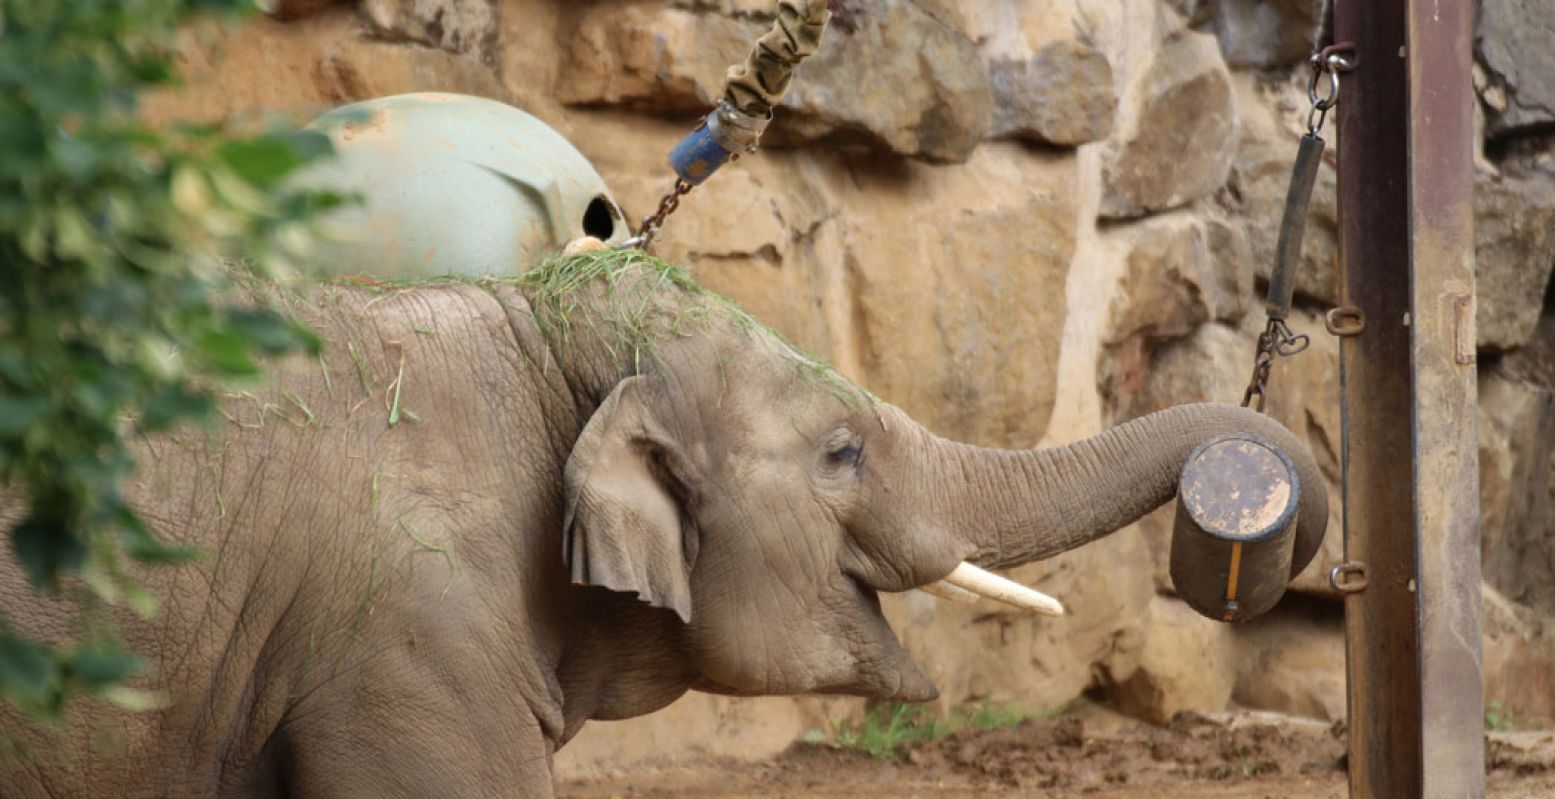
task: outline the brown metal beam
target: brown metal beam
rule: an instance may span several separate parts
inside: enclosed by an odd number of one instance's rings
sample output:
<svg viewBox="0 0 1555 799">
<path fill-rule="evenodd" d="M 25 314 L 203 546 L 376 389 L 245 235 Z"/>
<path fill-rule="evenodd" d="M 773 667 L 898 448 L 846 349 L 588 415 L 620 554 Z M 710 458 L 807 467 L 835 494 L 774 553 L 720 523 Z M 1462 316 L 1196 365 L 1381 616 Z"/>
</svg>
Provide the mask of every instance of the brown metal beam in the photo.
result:
<svg viewBox="0 0 1555 799">
<path fill-rule="evenodd" d="M 1336 0 L 1335 40 L 1355 43 L 1356 69 L 1344 74 L 1338 115 L 1343 303 L 1358 307 L 1366 317 L 1365 331 L 1341 344 L 1346 433 L 1345 515 L 1347 559 L 1366 564 L 1367 587 L 1346 597 L 1350 745 L 1349 776 L 1352 797 L 1483 796 L 1483 753 L 1473 304 L 1472 143 L 1470 60 L 1471 3 L 1454 0 Z"/>
</svg>

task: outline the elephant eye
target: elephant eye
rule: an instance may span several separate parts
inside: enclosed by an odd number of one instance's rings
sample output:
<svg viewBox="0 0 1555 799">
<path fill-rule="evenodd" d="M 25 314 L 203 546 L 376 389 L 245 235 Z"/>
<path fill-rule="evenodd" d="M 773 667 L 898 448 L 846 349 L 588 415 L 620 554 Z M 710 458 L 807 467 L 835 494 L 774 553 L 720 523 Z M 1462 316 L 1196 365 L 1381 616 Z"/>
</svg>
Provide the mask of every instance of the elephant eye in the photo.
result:
<svg viewBox="0 0 1555 799">
<path fill-rule="evenodd" d="M 849 442 L 835 448 L 828 452 L 827 457 L 828 463 L 834 466 L 855 465 L 861 460 L 862 450 L 859 446 Z"/>
</svg>

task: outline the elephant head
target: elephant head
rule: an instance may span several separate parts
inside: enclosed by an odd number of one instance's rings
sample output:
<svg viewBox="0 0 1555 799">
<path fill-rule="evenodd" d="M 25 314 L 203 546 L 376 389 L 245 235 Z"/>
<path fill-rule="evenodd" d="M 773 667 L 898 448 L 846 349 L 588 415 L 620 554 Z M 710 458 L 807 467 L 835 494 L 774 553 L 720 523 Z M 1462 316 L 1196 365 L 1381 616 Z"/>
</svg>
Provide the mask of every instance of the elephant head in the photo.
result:
<svg viewBox="0 0 1555 799">
<path fill-rule="evenodd" d="M 725 301 L 701 291 L 674 268 L 641 256 L 607 250 L 549 264 L 521 279 L 536 320 L 555 349 L 575 393 L 595 405 L 567 461 L 565 555 L 574 582 L 626 592 L 677 615 L 685 627 L 684 644 L 703 690 L 735 694 L 834 692 L 910 700 L 930 700 L 937 691 L 907 656 L 882 616 L 877 594 L 934 585 L 967 561 L 986 567 L 1010 566 L 1052 556 L 1113 532 L 1173 498 L 1181 465 L 1196 445 L 1220 433 L 1257 434 L 1288 452 L 1304 485 L 1292 576 L 1315 555 L 1327 521 L 1325 486 L 1308 451 L 1286 429 L 1264 416 L 1229 405 L 1191 405 L 1149 415 L 1069 446 L 1021 451 L 989 449 L 946 440 L 802 353 Z"/>
</svg>

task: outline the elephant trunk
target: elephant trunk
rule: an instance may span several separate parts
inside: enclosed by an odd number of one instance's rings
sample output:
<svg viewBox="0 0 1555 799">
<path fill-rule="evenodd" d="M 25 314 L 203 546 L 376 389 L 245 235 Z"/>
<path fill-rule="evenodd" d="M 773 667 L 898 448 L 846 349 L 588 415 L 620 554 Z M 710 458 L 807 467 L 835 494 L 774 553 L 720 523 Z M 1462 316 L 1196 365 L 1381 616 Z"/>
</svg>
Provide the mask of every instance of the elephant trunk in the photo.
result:
<svg viewBox="0 0 1555 799">
<path fill-rule="evenodd" d="M 1231 405 L 1204 403 L 1177 407 L 1142 417 L 1065 447 L 1017 451 L 982 448 L 932 437 L 926 483 L 944 526 L 949 527 L 973 550 L 969 560 L 986 567 L 1011 566 L 1047 558 L 1112 533 L 1173 499 L 1184 462 L 1198 445 L 1218 435 L 1233 433 L 1258 435 L 1285 452 L 1298 471 L 1301 492 L 1291 576 L 1301 571 L 1318 551 L 1328 521 L 1326 485 L 1308 448 L 1279 423 L 1259 413 Z"/>
</svg>

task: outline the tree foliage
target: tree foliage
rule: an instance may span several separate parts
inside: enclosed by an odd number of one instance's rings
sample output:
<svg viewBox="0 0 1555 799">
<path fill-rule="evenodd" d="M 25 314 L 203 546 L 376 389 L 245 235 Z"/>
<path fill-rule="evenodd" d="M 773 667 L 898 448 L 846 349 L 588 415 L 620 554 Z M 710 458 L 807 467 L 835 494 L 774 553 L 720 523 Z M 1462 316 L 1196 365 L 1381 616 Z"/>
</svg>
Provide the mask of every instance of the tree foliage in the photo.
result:
<svg viewBox="0 0 1555 799">
<path fill-rule="evenodd" d="M 137 119 L 137 97 L 174 81 L 171 45 L 179 28 L 207 16 L 232 17 L 248 10 L 253 0 L 0 0 L 0 487 L 0 506 L 26 512 L 9 531 L 10 553 L 39 592 L 71 591 L 92 608 L 123 602 L 146 617 L 155 611 L 155 599 L 130 578 L 125 558 L 148 564 L 180 563 L 197 553 L 162 542 L 124 500 L 118 486 L 134 469 L 131 436 L 206 418 L 215 407 L 210 385 L 256 373 L 255 357 L 318 344 L 307 332 L 273 311 L 217 301 L 235 275 L 233 260 L 269 276 L 283 275 L 306 247 L 306 217 L 340 198 L 288 191 L 283 178 L 300 166 L 329 152 L 327 137 L 297 130 L 238 137 L 219 126 L 149 127 Z M 145 700 L 122 684 L 143 665 L 104 624 L 84 623 L 76 641 L 43 643 L 22 636 L 16 620 L 0 617 L 0 697 L 39 719 L 57 719 L 69 695 L 84 692 L 129 705 Z"/>
</svg>

